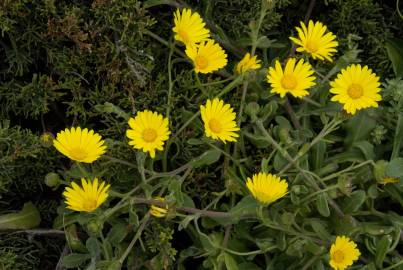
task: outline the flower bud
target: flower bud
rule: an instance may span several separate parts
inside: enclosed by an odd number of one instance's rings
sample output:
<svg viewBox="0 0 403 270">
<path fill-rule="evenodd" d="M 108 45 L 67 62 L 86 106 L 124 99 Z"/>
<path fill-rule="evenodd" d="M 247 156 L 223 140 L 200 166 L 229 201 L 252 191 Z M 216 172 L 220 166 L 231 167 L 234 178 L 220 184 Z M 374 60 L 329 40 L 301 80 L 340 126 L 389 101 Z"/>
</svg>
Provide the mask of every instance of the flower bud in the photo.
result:
<svg viewBox="0 0 403 270">
<path fill-rule="evenodd" d="M 386 175 L 386 168 L 388 164 L 388 162 L 384 160 L 380 160 L 376 162 L 374 167 L 373 170 L 373 171 L 375 178 L 378 183 L 382 182 L 383 179 Z"/>
<path fill-rule="evenodd" d="M 166 216 L 168 212 L 168 208 L 167 204 L 164 208 L 154 205 L 151 205 L 149 212 L 152 216 L 154 216 L 158 218 L 162 218 Z M 156 197 L 153 199 L 163 202 L 165 202 L 165 199 L 161 197 Z"/>
<path fill-rule="evenodd" d="M 53 134 L 49 132 L 47 132 L 43 133 L 40 137 L 40 142 L 42 146 L 48 148 L 53 146 L 53 142 L 54 138 Z"/>
<path fill-rule="evenodd" d="M 93 219 L 89 221 L 87 225 L 87 230 L 90 235 L 95 235 L 93 236 L 99 235 L 103 228 L 103 222 L 101 220 L 97 219 Z"/>
<path fill-rule="evenodd" d="M 260 111 L 260 107 L 258 103 L 254 102 L 249 102 L 245 108 L 245 113 L 249 116 L 251 117 L 252 121 L 256 121 L 258 112 Z"/>
<path fill-rule="evenodd" d="M 49 187 L 57 187 L 61 182 L 60 176 L 57 173 L 51 172 L 45 176 L 45 184 Z"/>
</svg>

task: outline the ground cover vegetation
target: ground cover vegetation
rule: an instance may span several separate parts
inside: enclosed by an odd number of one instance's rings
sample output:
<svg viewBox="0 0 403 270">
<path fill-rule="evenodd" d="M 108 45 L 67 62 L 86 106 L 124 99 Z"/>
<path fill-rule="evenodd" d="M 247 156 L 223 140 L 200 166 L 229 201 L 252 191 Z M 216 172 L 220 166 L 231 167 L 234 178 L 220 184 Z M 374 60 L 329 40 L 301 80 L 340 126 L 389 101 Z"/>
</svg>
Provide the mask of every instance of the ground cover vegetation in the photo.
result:
<svg viewBox="0 0 403 270">
<path fill-rule="evenodd" d="M 217 0 L 213 1 L 147 0 L 42 1 L 0 0 L 0 269 L 335 269 L 403 269 L 402 239 L 403 171 L 402 143 L 403 118 L 403 18 L 399 1 L 351 0 Z"/>
</svg>

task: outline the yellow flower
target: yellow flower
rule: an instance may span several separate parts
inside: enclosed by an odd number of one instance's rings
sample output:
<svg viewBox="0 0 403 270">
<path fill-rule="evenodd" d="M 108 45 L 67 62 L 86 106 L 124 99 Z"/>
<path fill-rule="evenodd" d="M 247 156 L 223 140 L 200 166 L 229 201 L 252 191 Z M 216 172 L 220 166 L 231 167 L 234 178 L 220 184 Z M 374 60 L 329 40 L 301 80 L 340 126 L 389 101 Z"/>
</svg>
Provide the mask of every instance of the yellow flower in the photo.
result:
<svg viewBox="0 0 403 270">
<path fill-rule="evenodd" d="M 280 63 L 277 59 L 275 63 L 275 68 L 271 67 L 269 69 L 267 77 L 267 81 L 269 82 L 272 88 L 272 92 L 279 94 L 282 98 L 288 93 L 292 94 L 295 97 L 301 98 L 309 94 L 307 90 L 315 84 L 315 78 L 316 77 L 312 76 L 314 72 L 311 67 L 309 63 L 304 63 L 304 59 L 300 59 L 296 65 L 296 58 L 291 58 L 287 61 L 284 72 Z"/>
<path fill-rule="evenodd" d="M 159 207 L 160 206 L 151 205 L 150 210 L 149 209 L 150 214 L 156 217 L 161 218 L 165 217 L 167 215 L 168 211 L 168 206 L 165 206 L 165 208 Z M 165 202 L 164 198 L 160 197 L 157 197 L 154 199 L 162 202 Z"/>
<path fill-rule="evenodd" d="M 336 270 L 343 270 L 352 265 L 354 261 L 358 259 L 360 255 L 360 251 L 357 249 L 357 245 L 347 237 L 343 236 L 337 236 L 335 243 L 332 244 L 330 251 L 330 261 L 329 263 L 332 268 Z"/>
<path fill-rule="evenodd" d="M 67 208 L 72 210 L 77 211 L 91 212 L 98 208 L 102 203 L 104 203 L 108 196 L 108 192 L 107 192 L 111 185 L 105 185 L 105 182 L 98 183 L 98 179 L 96 177 L 92 182 L 83 178 L 81 178 L 82 187 L 73 182 L 72 183 L 72 187 L 66 187 L 63 194 L 66 199 Z"/>
<path fill-rule="evenodd" d="M 168 119 L 163 117 L 161 114 L 147 110 L 140 112 L 138 112 L 135 118 L 130 118 L 128 122 L 131 129 L 128 129 L 126 133 L 127 137 L 130 139 L 129 144 L 133 146 L 136 149 L 141 149 L 145 152 L 149 152 L 150 156 L 154 159 L 156 150 L 163 150 L 164 143 L 168 138 L 170 134 L 168 123 Z"/>
<path fill-rule="evenodd" d="M 331 57 L 336 51 L 337 53 L 336 47 L 338 46 L 338 42 L 336 40 L 336 36 L 332 32 L 328 32 L 325 34 L 327 27 L 320 22 L 314 22 L 310 20 L 307 28 L 303 21 L 300 23 L 302 28 L 296 27 L 298 33 L 298 38 L 290 37 L 290 38 L 295 44 L 301 46 L 297 48 L 297 52 L 303 52 L 305 51 L 311 55 L 313 59 L 316 59 L 332 61 Z"/>
<path fill-rule="evenodd" d="M 288 183 L 283 179 L 275 175 L 263 173 L 255 174 L 251 178 L 247 178 L 246 186 L 249 190 L 253 196 L 257 200 L 261 203 L 266 205 L 271 203 L 285 196 L 288 192 Z"/>
<path fill-rule="evenodd" d="M 225 52 L 220 45 L 216 43 L 212 40 L 208 40 L 197 45 L 187 46 L 185 51 L 188 57 L 193 61 L 194 69 L 196 73 L 210 73 L 218 70 L 226 66 L 227 62 L 227 56 Z"/>
<path fill-rule="evenodd" d="M 260 60 L 258 60 L 256 55 L 252 57 L 251 57 L 250 53 L 246 53 L 242 60 L 238 63 L 236 69 L 239 74 L 242 74 L 247 72 L 247 71 L 259 69 L 261 67 Z"/>
<path fill-rule="evenodd" d="M 330 92 L 336 95 L 330 100 L 339 102 L 344 104 L 344 110 L 353 115 L 359 110 L 370 107 L 379 107 L 377 102 L 381 100 L 379 77 L 374 74 L 366 65 L 362 68 L 360 64 L 353 64 L 342 70 L 334 81 L 330 82 L 331 87 Z"/>
<path fill-rule="evenodd" d="M 398 183 L 399 181 L 399 179 L 397 178 L 385 176 L 385 177 L 382 178 L 380 182 L 379 180 L 379 183 L 385 185 L 391 183 Z"/>
<path fill-rule="evenodd" d="M 210 137 L 216 140 L 220 140 L 226 143 L 226 141 L 236 141 L 235 137 L 240 136 L 235 132 L 239 130 L 235 121 L 236 115 L 233 111 L 229 104 L 225 104 L 221 99 L 220 101 L 217 97 L 213 100 L 208 99 L 205 106 L 201 105 L 200 108 L 201 112 L 201 116 L 204 123 L 205 131 L 207 137 Z"/>
<path fill-rule="evenodd" d="M 175 26 L 173 27 L 173 31 L 175 34 L 175 39 L 182 42 L 186 45 L 190 45 L 202 42 L 208 40 L 210 36 L 208 29 L 204 28 L 205 24 L 200 16 L 197 12 L 191 13 L 193 12 L 189 9 L 184 8 L 181 13 L 179 9 L 174 13 L 174 22 Z"/>
<path fill-rule="evenodd" d="M 66 129 L 58 133 L 56 138 L 53 142 L 53 144 L 57 150 L 72 160 L 79 161 L 77 162 L 91 163 L 99 158 L 103 154 L 106 152 L 106 148 L 105 143 L 101 136 L 93 131 L 86 128 L 82 130 L 80 127 L 75 128 L 73 126 L 70 130 Z"/>
</svg>

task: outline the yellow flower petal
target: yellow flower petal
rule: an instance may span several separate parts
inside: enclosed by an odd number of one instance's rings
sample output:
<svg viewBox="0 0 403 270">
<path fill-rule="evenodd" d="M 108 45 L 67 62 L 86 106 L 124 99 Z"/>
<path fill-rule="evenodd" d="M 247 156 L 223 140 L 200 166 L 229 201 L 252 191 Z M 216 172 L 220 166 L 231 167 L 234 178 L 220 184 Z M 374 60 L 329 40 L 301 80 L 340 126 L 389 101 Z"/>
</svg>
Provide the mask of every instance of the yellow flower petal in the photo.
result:
<svg viewBox="0 0 403 270">
<path fill-rule="evenodd" d="M 53 140 L 53 144 L 58 151 L 72 160 L 80 162 L 91 163 L 98 159 L 102 155 L 106 152 L 106 147 L 105 143 L 100 135 L 96 133 L 92 130 L 84 129 L 83 130 L 79 127 L 75 128 L 73 127 L 70 129 L 66 129 L 58 133 L 55 140 Z"/>
<path fill-rule="evenodd" d="M 73 182 L 71 187 L 66 187 L 63 193 L 67 207 L 72 210 L 77 211 L 91 212 L 98 208 L 106 199 L 108 196 L 108 190 L 110 186 L 108 184 L 105 188 L 105 182 L 103 182 L 98 186 L 99 182 L 96 177 L 92 182 L 83 178 L 82 177 L 81 182 L 82 187 Z"/>
<path fill-rule="evenodd" d="M 379 77 L 375 74 L 366 66 L 363 67 L 359 64 L 353 64 L 344 69 L 338 74 L 336 79 L 330 83 L 331 88 L 329 92 L 335 94 L 331 100 L 344 104 L 344 110 L 353 115 L 359 110 L 370 107 L 377 107 L 378 103 L 377 102 L 381 100 L 381 95 L 378 93 L 381 91 L 380 86 Z"/>
<path fill-rule="evenodd" d="M 178 9 L 174 14 L 174 24 L 173 31 L 175 34 L 174 38 L 179 41 L 187 45 L 191 45 L 205 41 L 209 39 L 210 35 L 209 30 L 205 28 L 205 24 L 199 13 L 193 12 L 189 9 L 184 8 L 182 12 Z"/>
<path fill-rule="evenodd" d="M 344 270 L 348 267 L 352 265 L 359 257 L 361 255 L 358 249 L 356 244 L 347 237 L 343 236 L 337 236 L 335 243 L 333 243 L 330 249 L 330 259 L 329 263 L 332 268 L 336 270 Z"/>
<path fill-rule="evenodd" d="M 144 151 L 149 153 L 152 158 L 156 157 L 155 156 L 155 150 L 163 150 L 164 143 L 168 138 L 170 134 L 169 127 L 169 121 L 160 114 L 147 110 L 140 112 L 138 112 L 135 118 L 130 118 L 128 122 L 131 129 L 126 130 L 126 135 L 129 139 L 129 145 L 131 145 L 136 149 L 140 149 Z"/>
<path fill-rule="evenodd" d="M 309 94 L 307 90 L 311 87 L 315 85 L 315 78 L 313 75 L 313 71 L 309 63 L 305 63 L 303 59 L 300 59 L 297 63 L 295 58 L 289 58 L 286 64 L 284 71 L 278 59 L 275 63 L 275 67 L 270 67 L 267 76 L 267 80 L 270 84 L 272 88 L 272 92 L 278 94 L 283 98 L 288 92 L 295 97 L 301 98 Z"/>
<path fill-rule="evenodd" d="M 205 131 L 206 136 L 216 140 L 220 140 L 224 142 L 229 141 L 236 141 L 236 139 L 239 135 L 235 132 L 240 130 L 235 121 L 236 116 L 229 104 L 225 104 L 221 99 L 216 98 L 212 101 L 208 99 L 205 106 L 200 106 L 201 114 L 202 119 L 204 123 Z"/>
<path fill-rule="evenodd" d="M 218 70 L 226 66 L 227 62 L 227 56 L 225 52 L 220 45 L 216 43 L 212 40 L 209 40 L 196 45 L 187 46 L 185 51 L 187 56 L 192 60 L 194 67 L 195 73 L 210 73 Z"/>
<path fill-rule="evenodd" d="M 283 197 L 287 194 L 288 190 L 288 184 L 286 181 L 275 175 L 263 173 L 255 174 L 252 177 L 247 179 L 246 185 L 253 197 L 261 203 L 266 205 L 271 203 Z"/>
<path fill-rule="evenodd" d="M 301 27 L 296 27 L 298 34 L 298 38 L 290 37 L 290 38 L 295 44 L 299 46 L 297 49 L 298 52 L 306 52 L 311 55 L 312 59 L 316 59 L 332 61 L 331 57 L 337 52 L 336 47 L 338 46 L 338 42 L 336 41 L 336 37 L 333 33 L 329 32 L 326 33 L 327 27 L 320 22 L 314 22 L 310 20 L 307 27 L 304 22 L 301 22 Z"/>
</svg>

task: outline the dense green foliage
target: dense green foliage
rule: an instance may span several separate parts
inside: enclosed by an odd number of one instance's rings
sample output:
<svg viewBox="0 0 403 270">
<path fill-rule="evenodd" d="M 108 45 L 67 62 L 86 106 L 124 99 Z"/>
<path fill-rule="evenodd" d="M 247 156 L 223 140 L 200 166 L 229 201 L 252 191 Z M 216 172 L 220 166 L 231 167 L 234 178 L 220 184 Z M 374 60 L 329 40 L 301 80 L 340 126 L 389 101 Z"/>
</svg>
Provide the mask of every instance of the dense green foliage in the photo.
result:
<svg viewBox="0 0 403 270">
<path fill-rule="evenodd" d="M 242 135 L 239 144 L 222 144 L 206 139 L 199 116 L 185 128 L 181 128 L 207 99 L 201 94 L 201 86 L 212 98 L 234 80 L 234 66 L 252 46 L 251 30 L 255 25 L 262 4 L 262 0 L 202 0 L 198 1 L 152 0 L 36 1 L 22 0 L 0 0 L 0 214 L 21 210 L 26 202 L 32 201 L 41 215 L 40 228 L 65 230 L 67 242 L 59 235 L 33 233 L 0 231 L 0 269 L 52 269 L 63 263 L 72 268 L 93 269 L 214 269 L 328 269 L 328 250 L 336 235 L 348 235 L 357 242 L 362 256 L 352 269 L 403 269 L 402 238 L 403 178 L 403 71 L 402 20 L 397 13 L 394 1 L 317 0 L 310 17 L 322 21 L 337 35 L 340 45 L 334 63 L 311 62 L 321 75 L 311 102 L 289 99 L 301 127 L 296 127 L 287 110 L 284 99 L 271 94 L 265 81 L 266 69 L 276 58 L 285 59 L 291 50 L 289 37 L 306 14 L 310 1 L 284 0 L 266 1 L 271 5 L 258 34 L 267 38 L 257 46 L 257 54 L 265 68 L 234 84 L 223 98 L 239 112 L 242 100 L 242 83 L 249 82 L 242 121 Z M 83 174 L 76 165 L 54 149 L 52 139 L 60 130 L 72 126 L 92 128 L 106 139 L 109 152 L 98 161 L 84 169 L 110 183 L 113 191 L 101 214 L 78 214 L 64 208 L 62 193 L 66 182 L 80 178 Z M 227 51 L 230 60 L 226 69 L 218 73 L 200 76 L 202 87 L 183 53 L 185 47 L 172 42 L 173 11 L 185 5 L 197 10 L 206 21 L 214 37 Z M 381 78 L 383 99 L 379 108 L 362 111 L 353 117 L 340 112 L 342 107 L 329 100 L 329 82 L 342 67 L 358 62 L 369 65 Z M 128 146 L 126 135 L 127 118 L 144 109 L 151 109 L 166 115 L 168 110 L 173 137 L 154 161 Z M 279 173 L 290 183 L 290 192 L 285 198 L 266 208 L 261 217 L 256 214 L 257 204 L 248 194 L 244 184 L 246 178 L 259 171 Z M 165 196 L 170 210 L 167 218 L 159 219 L 147 216 L 149 206 L 138 198 L 148 200 L 157 195 Z M 133 201 L 115 212 L 111 211 L 121 197 L 135 188 Z M 201 212 L 182 211 L 185 207 L 227 213 L 229 217 L 202 217 Z M 133 238 L 137 240 L 126 261 L 119 261 Z M 259 122 L 280 147 L 274 147 L 259 127 Z M 393 177 L 401 182 L 385 184 L 385 177 Z M 288 154 L 296 161 L 296 167 L 286 158 Z M 169 87 L 173 94 L 168 102 Z"/>
</svg>

